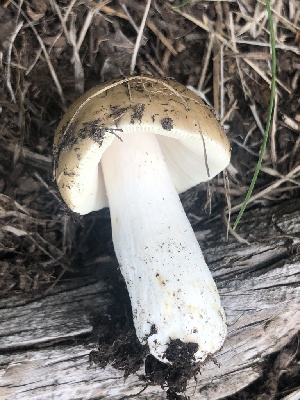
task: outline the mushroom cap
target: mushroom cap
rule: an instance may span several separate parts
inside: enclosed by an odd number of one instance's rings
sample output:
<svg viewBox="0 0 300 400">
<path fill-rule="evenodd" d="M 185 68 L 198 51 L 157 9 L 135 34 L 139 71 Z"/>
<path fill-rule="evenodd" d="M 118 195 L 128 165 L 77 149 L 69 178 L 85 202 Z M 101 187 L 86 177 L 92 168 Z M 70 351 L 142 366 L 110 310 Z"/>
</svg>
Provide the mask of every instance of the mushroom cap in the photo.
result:
<svg viewBox="0 0 300 400">
<path fill-rule="evenodd" d="M 107 147 L 115 140 L 120 140 L 119 133 L 126 134 L 132 132 L 152 132 L 156 134 L 176 190 L 180 193 L 200 183 L 213 178 L 230 163 L 230 146 L 227 137 L 210 108 L 193 92 L 174 80 L 143 76 L 134 77 L 122 78 L 93 87 L 70 106 L 58 126 L 54 141 L 54 165 L 57 184 L 64 200 L 73 211 L 83 215 L 108 206 L 100 160 Z"/>
</svg>

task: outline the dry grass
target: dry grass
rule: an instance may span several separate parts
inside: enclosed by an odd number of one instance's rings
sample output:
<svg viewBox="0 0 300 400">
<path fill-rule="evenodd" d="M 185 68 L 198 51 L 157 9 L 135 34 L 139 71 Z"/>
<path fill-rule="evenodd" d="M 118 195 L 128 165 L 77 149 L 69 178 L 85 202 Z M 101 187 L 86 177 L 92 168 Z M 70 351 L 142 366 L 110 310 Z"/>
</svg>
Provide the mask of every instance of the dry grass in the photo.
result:
<svg viewBox="0 0 300 400">
<path fill-rule="evenodd" d="M 66 107 L 81 93 L 95 84 L 116 76 L 134 74 L 144 74 L 173 77 L 182 83 L 191 86 L 214 107 L 226 129 L 232 145 L 232 160 L 225 179 L 218 177 L 209 186 L 208 208 L 212 210 L 212 217 L 223 217 L 231 235 L 231 219 L 227 212 L 236 213 L 240 208 L 256 164 L 265 126 L 270 93 L 270 49 L 267 13 L 263 1 L 250 0 L 228 1 L 191 1 L 184 7 L 175 7 L 181 1 L 153 1 L 124 0 L 116 1 L 6 0 L 0 8 L 0 112 L 0 288 L 3 295 L 14 291 L 29 291 L 48 287 L 69 271 L 74 271 L 80 266 L 82 257 L 89 254 L 86 264 L 109 253 L 109 220 L 106 212 L 77 221 L 66 211 L 52 179 L 52 142 L 55 128 Z M 299 196 L 300 174 L 300 8 L 298 0 L 277 0 L 271 2 L 274 18 L 278 69 L 275 109 L 269 142 L 255 191 L 250 200 L 250 206 L 267 206 L 272 202 L 281 202 Z M 197 217 L 203 212 L 194 205 L 201 203 L 204 209 L 207 186 L 203 185 L 183 197 L 189 211 Z M 92 252 L 95 225 L 102 241 L 97 250 Z M 236 235 L 238 240 L 247 241 L 239 231 Z"/>
</svg>

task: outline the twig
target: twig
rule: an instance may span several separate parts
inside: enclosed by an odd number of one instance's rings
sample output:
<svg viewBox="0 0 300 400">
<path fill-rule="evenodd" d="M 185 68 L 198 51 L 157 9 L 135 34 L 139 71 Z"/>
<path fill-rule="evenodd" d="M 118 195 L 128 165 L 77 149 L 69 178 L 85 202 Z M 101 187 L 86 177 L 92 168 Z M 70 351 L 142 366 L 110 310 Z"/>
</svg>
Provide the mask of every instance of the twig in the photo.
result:
<svg viewBox="0 0 300 400">
<path fill-rule="evenodd" d="M 208 42 L 203 64 L 202 67 L 201 73 L 197 89 L 199 90 L 197 91 L 202 91 L 207 73 L 207 71 L 209 63 L 211 56 L 212 49 L 214 41 L 214 33 L 210 33 L 209 38 L 209 42 Z"/>
<path fill-rule="evenodd" d="M 193 16 L 187 13 L 181 11 L 177 9 L 174 9 L 174 13 L 175 12 L 181 15 L 201 28 L 206 31 L 211 33 L 212 32 L 211 28 L 206 25 Z M 271 86 L 271 81 L 255 64 L 245 57 L 243 61 L 251 67 L 258 74 Z M 236 53 L 232 45 L 232 43 L 221 35 L 216 32 L 214 32 L 215 35 L 217 39 L 218 39 L 235 53 Z M 291 94 L 291 90 L 287 87 L 279 80 L 276 77 L 276 83 L 281 87 L 288 93 Z"/>
<path fill-rule="evenodd" d="M 257 193 L 249 198 L 248 204 L 265 196 L 284 183 L 290 180 L 293 176 L 298 174 L 299 172 L 300 174 L 300 165 L 296 167 L 286 175 L 276 181 L 263 190 L 261 190 Z M 232 212 L 234 212 L 240 209 L 243 204 L 243 203 L 238 204 L 233 207 L 232 208 Z"/>
<path fill-rule="evenodd" d="M 63 106 L 63 108 L 66 108 L 66 104 L 61 85 L 60 84 L 59 80 L 53 67 L 48 53 L 46 48 L 42 40 L 34 26 L 29 18 L 26 14 L 21 8 L 20 12 L 25 19 L 32 30 L 36 36 L 37 39 L 42 49 L 44 55 L 51 75 L 54 82 Z M 12 4 L 16 7 L 17 11 L 19 9 L 17 4 L 16 4 L 14 0 L 12 0 Z"/>
<path fill-rule="evenodd" d="M 221 42 L 214 35 L 213 52 L 213 94 L 214 108 L 217 114 L 220 115 L 220 82 L 221 62 L 220 57 L 221 59 L 220 47 L 221 49 Z M 222 23 L 221 25 L 222 17 L 222 8 L 219 2 L 215 3 L 216 15 L 217 13 L 216 27 L 215 29 L 217 34 L 221 36 L 222 31 L 221 29 Z"/>
<path fill-rule="evenodd" d="M 127 6 L 123 2 L 119 2 L 126 15 L 128 20 L 136 32 L 137 33 L 139 32 L 139 28 L 138 27 L 135 23 L 128 10 Z M 145 37 L 142 39 L 144 40 L 147 38 Z"/>
<path fill-rule="evenodd" d="M 124 11 L 128 19 L 128 20 L 134 29 L 137 33 L 139 32 L 139 28 L 138 27 L 135 23 L 128 10 L 127 5 L 122 2 L 120 2 L 120 4 Z M 146 44 L 147 40 L 147 38 L 144 34 L 141 41 L 142 46 L 143 45 Z"/>
<path fill-rule="evenodd" d="M 10 82 L 11 74 L 11 68 L 10 70 L 11 62 L 11 57 L 12 47 L 16 37 L 23 25 L 23 22 L 19 22 L 17 26 L 15 28 L 13 32 L 9 41 L 9 44 L 7 52 L 6 63 L 7 63 L 5 71 L 5 82 L 8 90 L 11 96 L 11 100 L 16 104 L 16 100 L 14 92 L 12 88 L 11 81 Z"/>
<path fill-rule="evenodd" d="M 242 86 L 243 91 L 245 99 L 250 98 L 250 92 L 243 77 L 242 71 L 239 58 L 236 57 L 235 59 L 239 75 Z M 236 38 L 234 26 L 233 15 L 231 12 L 229 15 L 229 25 L 232 42 L 232 46 L 235 53 L 235 54 L 239 53 L 239 52 L 236 45 Z"/>
<path fill-rule="evenodd" d="M 79 92 L 81 95 L 84 91 L 84 71 L 79 54 L 79 50 L 77 45 L 76 44 L 76 35 L 75 20 L 75 16 L 73 15 L 72 14 L 71 19 L 69 37 L 70 42 L 73 48 L 74 71 L 75 81 L 75 90 Z"/>
<path fill-rule="evenodd" d="M 34 175 L 39 182 L 46 188 L 48 193 L 50 193 L 60 204 L 61 200 L 56 194 L 49 186 L 40 175 L 36 172 L 35 171 Z"/>
<path fill-rule="evenodd" d="M 264 128 L 262 123 L 257 112 L 256 105 L 253 101 L 253 103 L 249 105 L 249 107 L 253 115 L 258 128 L 261 132 L 263 136 L 264 134 Z"/>
<path fill-rule="evenodd" d="M 225 209 L 222 214 L 222 218 L 227 229 L 227 241 L 228 239 L 228 233 L 229 233 L 240 243 L 250 245 L 250 242 L 245 239 L 236 232 L 230 225 L 230 220 L 231 219 L 227 218 L 227 213 L 230 212 L 226 209 Z M 230 214 L 229 215 L 230 217 Z"/>
<path fill-rule="evenodd" d="M 68 42 L 69 44 L 70 42 L 70 36 L 67 28 L 65 19 L 63 17 L 60 9 L 55 0 L 49 0 L 52 7 L 54 9 L 58 16 L 62 26 L 63 31 Z"/>
<path fill-rule="evenodd" d="M 32 63 L 27 69 L 25 73 L 25 75 L 28 75 L 32 70 L 34 68 L 40 57 L 42 52 L 42 50 L 43 49 L 39 48 L 36 53 L 36 55 Z"/>
<path fill-rule="evenodd" d="M 266 167 L 262 167 L 261 170 L 263 172 L 271 176 L 278 177 L 276 178 L 286 179 L 287 181 L 292 183 L 297 186 L 300 186 L 300 180 L 299 182 L 291 178 L 287 178 L 283 175 L 281 174 L 277 171 L 271 168 Z"/>
<path fill-rule="evenodd" d="M 66 22 L 77 0 L 71 0 L 71 1 L 64 16 L 63 17 L 64 22 Z"/>
<path fill-rule="evenodd" d="M 92 20 L 95 14 L 98 12 L 99 8 L 97 6 L 97 8 L 92 10 L 88 10 L 88 12 L 84 21 L 84 23 L 81 29 L 78 40 L 76 46 L 77 53 L 79 51 L 81 47 L 87 32 L 89 27 L 90 27 Z"/>
<path fill-rule="evenodd" d="M 230 108 L 221 120 L 220 122 L 222 126 L 223 125 L 224 125 L 226 121 L 230 119 L 230 117 L 233 112 L 237 107 L 237 101 L 236 99 Z"/>
<path fill-rule="evenodd" d="M 51 168 L 52 162 L 52 158 L 50 157 L 45 156 L 41 154 L 37 153 L 31 151 L 25 147 L 22 147 L 21 150 L 22 155 L 26 158 L 24 159 L 32 160 L 36 166 L 37 163 L 42 168 L 46 170 L 50 170 L 48 169 Z M 5 147 L 5 151 L 15 152 L 15 144 L 9 142 L 4 144 L 1 140 L 0 142 L 0 146 L 3 150 Z"/>
<path fill-rule="evenodd" d="M 224 117 L 225 113 L 225 99 L 224 80 L 224 46 L 225 45 L 221 44 L 220 49 L 220 112 L 219 117 L 222 119 Z"/>
<path fill-rule="evenodd" d="M 231 226 L 230 222 L 231 216 L 231 205 L 230 190 L 230 186 L 227 172 L 228 171 L 224 170 L 223 175 L 223 182 L 224 186 L 225 194 L 227 205 L 228 215 L 228 219 L 225 214 L 225 216 L 227 220 L 226 225 L 226 231 L 227 229 L 226 236 L 227 241 L 228 239 L 228 233 L 230 230 Z"/>
<path fill-rule="evenodd" d="M 102 0 L 93 9 L 89 10 L 86 17 L 83 25 L 80 32 L 76 47 L 77 52 L 79 52 L 87 32 L 95 15 L 103 8 L 108 4 L 109 4 L 111 0 Z"/>
<path fill-rule="evenodd" d="M 277 124 L 278 104 L 278 95 L 279 94 L 275 93 L 274 105 L 273 118 L 271 129 L 270 137 L 270 141 L 271 157 L 273 164 L 275 164 L 277 160 L 276 141 Z"/>
<path fill-rule="evenodd" d="M 149 21 L 148 20 L 147 25 L 149 28 L 159 39 L 167 48 L 172 54 L 172 55 L 176 56 L 177 54 L 177 52 L 170 42 L 161 32 L 155 25 L 153 22 Z"/>
<path fill-rule="evenodd" d="M 277 16 L 280 21 L 292 32 L 296 34 L 299 30 L 299 26 L 298 26 L 294 24 L 288 20 L 283 16 L 279 14 L 278 13 L 277 11 L 270 7 L 270 10 L 273 14 Z M 257 1 L 262 4 L 263 6 L 267 6 L 266 5 L 263 1 L 259 0 Z"/>
<path fill-rule="evenodd" d="M 148 0 L 146 5 L 143 17 L 139 30 L 135 44 L 130 67 L 130 75 L 133 75 L 134 69 L 135 69 L 137 56 L 144 30 L 146 22 L 147 17 L 150 9 L 151 1 L 153 0 Z"/>
</svg>

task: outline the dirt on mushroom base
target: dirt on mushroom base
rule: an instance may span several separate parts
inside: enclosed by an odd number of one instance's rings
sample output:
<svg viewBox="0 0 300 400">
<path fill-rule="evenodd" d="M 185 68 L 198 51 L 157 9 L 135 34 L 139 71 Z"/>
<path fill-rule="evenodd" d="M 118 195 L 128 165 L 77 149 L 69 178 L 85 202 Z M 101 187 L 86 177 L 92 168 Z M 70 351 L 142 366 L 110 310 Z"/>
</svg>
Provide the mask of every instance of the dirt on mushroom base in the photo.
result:
<svg viewBox="0 0 300 400">
<path fill-rule="evenodd" d="M 14 42 L 11 60 L 7 59 L 8 39 L 13 32 L 19 11 L 10 1 L 5 1 L 5 8 L 0 7 L 0 49 L 6 60 L 0 69 L 10 70 L 10 82 L 17 101 L 12 101 L 6 81 L 2 81 L 1 92 L 0 188 L 1 224 L 0 234 L 1 252 L 1 269 L 0 292 L 2 297 L 14 293 L 48 289 L 58 278 L 78 274 L 85 256 L 92 254 L 88 241 L 91 232 L 96 226 L 99 237 L 97 256 L 109 253 L 109 222 L 104 213 L 97 217 L 75 220 L 62 208 L 62 203 L 57 200 L 58 194 L 52 182 L 52 162 L 51 157 L 53 134 L 59 118 L 63 112 L 59 104 L 59 97 L 44 57 L 40 55 L 40 47 L 35 35 L 26 23 Z M 254 113 L 258 120 L 264 121 L 269 99 L 269 84 L 244 61 L 247 56 L 261 72 L 266 70 L 270 55 L 268 48 L 245 43 L 237 44 L 238 54 L 227 48 L 223 72 L 226 79 L 227 110 L 237 101 L 238 108 L 232 109 L 231 130 L 234 166 L 238 166 L 236 178 L 229 181 L 237 203 L 244 198 L 243 187 L 249 183 L 249 173 L 255 165 L 262 136 L 254 121 L 248 99 L 255 105 Z M 140 49 L 137 67 L 139 73 L 171 76 L 182 83 L 197 87 L 202 73 L 201 63 L 206 57 L 210 35 L 209 30 L 200 29 L 185 17 L 172 11 L 171 5 L 179 5 L 182 1 L 156 1 L 148 19 L 163 35 L 163 44 L 153 29 L 146 28 L 145 43 Z M 125 13 L 116 2 L 111 2 L 99 15 L 95 15 L 80 51 L 81 62 L 84 68 L 86 89 L 99 83 L 99 79 L 108 80 L 122 73 L 127 75 L 136 34 L 128 19 L 117 17 Z M 285 175 L 299 162 L 299 100 L 296 71 L 300 62 L 296 51 L 286 51 L 283 44 L 277 52 L 278 79 L 290 92 L 280 87 L 284 95 L 278 98 L 279 124 L 275 139 L 277 163 L 273 164 L 271 150 L 267 152 L 263 165 L 271 171 Z M 68 104 L 79 96 L 74 89 L 78 81 L 70 73 L 74 67 L 73 52 L 55 10 L 45 1 L 28 0 L 22 7 L 29 16 L 51 56 L 52 66 L 61 83 L 65 99 Z M 243 19 L 236 3 L 226 2 L 191 2 L 181 10 L 190 15 L 196 15 L 205 29 L 218 23 L 219 35 L 230 36 L 228 16 L 233 14 L 232 33 L 241 31 L 248 23 L 252 25 L 256 43 L 267 43 L 266 29 L 258 30 L 252 12 L 254 7 L 258 16 L 264 11 L 260 2 L 247 2 L 248 20 Z M 299 371 L 299 349 L 293 341 L 290 345 L 294 355 L 290 364 L 273 368 L 274 358 L 270 357 L 262 382 L 255 384 L 257 398 L 270 395 L 270 387 L 276 396 L 277 386 L 287 388 Z M 293 21 L 288 25 L 287 1 L 278 13 L 286 13 L 277 26 L 279 36 L 291 46 L 299 46 L 299 33 L 292 31 Z M 205 187 L 203 187 L 186 195 L 189 212 L 195 214 L 205 207 Z M 261 199 L 265 204 L 298 196 L 291 182 L 287 185 L 271 192 L 272 198 Z M 209 67 L 203 88 L 212 102 L 213 70 L 219 59 L 212 53 L 208 60 Z M 87 11 L 84 1 L 73 8 L 72 15 L 76 17 L 74 29 L 78 37 Z M 141 21 L 144 9 L 143 2 L 133 0 L 125 2 L 134 21 Z M 217 184 L 212 189 L 212 205 L 223 203 L 223 187 Z M 257 189 L 279 179 L 263 171 Z M 252 399 L 253 387 L 233 399 Z M 58 9 L 64 14 L 66 4 L 57 0 Z M 282 358 L 280 352 L 275 358 Z M 199 192 L 203 200 L 199 202 Z"/>
<path fill-rule="evenodd" d="M 197 385 L 197 376 L 201 369 L 200 363 L 195 364 L 193 361 L 193 355 L 196 349 L 196 344 L 186 344 L 178 340 L 171 341 L 167 351 L 168 360 L 175 361 L 172 365 L 164 364 L 148 353 L 149 349 L 147 345 L 142 346 L 137 338 L 134 327 L 131 309 L 131 305 L 125 283 L 121 277 L 113 286 L 114 288 L 116 302 L 113 306 L 109 308 L 106 315 L 98 315 L 93 318 L 94 331 L 98 338 L 99 342 L 98 350 L 91 351 L 90 356 L 90 362 L 104 368 L 108 365 L 112 365 L 114 368 L 122 370 L 126 379 L 130 374 L 134 374 L 145 364 L 145 374 L 139 375 L 139 379 L 145 383 L 145 388 L 150 385 L 160 385 L 166 392 L 168 400 L 183 400 L 188 398 L 184 395 L 188 383 L 192 378 Z"/>
<path fill-rule="evenodd" d="M 148 347 L 141 345 L 136 336 L 131 313 L 131 306 L 125 283 L 120 275 L 112 284 L 116 303 L 108 311 L 107 315 L 97 315 L 93 318 L 94 334 L 98 337 L 99 343 L 98 351 L 93 350 L 90 354 L 90 362 L 102 368 L 109 364 L 123 371 L 125 378 L 136 372 L 145 364 L 145 374 L 139 375 L 139 379 L 145 384 L 145 388 L 150 385 L 160 385 L 166 392 L 168 400 L 188 400 L 184 393 L 188 382 L 197 388 L 197 380 L 201 380 L 201 365 L 192 363 L 193 346 L 192 344 L 190 354 L 186 346 L 180 354 L 180 347 L 177 341 L 171 342 L 168 352 L 168 359 L 177 359 L 177 364 L 169 365 L 159 361 L 149 353 Z M 263 364 L 264 375 L 242 391 L 237 394 L 223 398 L 226 400 L 261 400 L 272 399 L 276 400 L 281 398 L 280 392 L 288 394 L 297 387 L 300 370 L 299 362 L 300 358 L 299 333 L 280 351 L 269 356 Z M 214 358 L 206 359 L 206 362 L 215 362 Z"/>
</svg>

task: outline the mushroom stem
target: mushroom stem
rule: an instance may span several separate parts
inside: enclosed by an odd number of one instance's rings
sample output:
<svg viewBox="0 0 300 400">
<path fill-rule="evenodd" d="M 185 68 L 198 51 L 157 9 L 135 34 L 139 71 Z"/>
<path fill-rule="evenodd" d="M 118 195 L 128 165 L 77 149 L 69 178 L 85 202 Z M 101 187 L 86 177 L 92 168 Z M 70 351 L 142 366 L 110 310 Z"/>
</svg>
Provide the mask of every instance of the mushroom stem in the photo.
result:
<svg viewBox="0 0 300 400">
<path fill-rule="evenodd" d="M 195 354 L 195 361 L 202 361 L 209 355 L 214 353 L 222 346 L 226 333 L 225 318 L 217 289 L 169 174 L 158 142 L 154 133 L 123 133 L 120 140 L 116 138 L 104 154 L 101 161 L 110 209 L 114 248 L 130 296 L 136 332 L 140 342 L 149 344 L 150 353 L 163 362 L 168 362 L 165 353 L 171 340 L 179 339 L 185 343 L 196 343 L 198 348 Z"/>
</svg>

